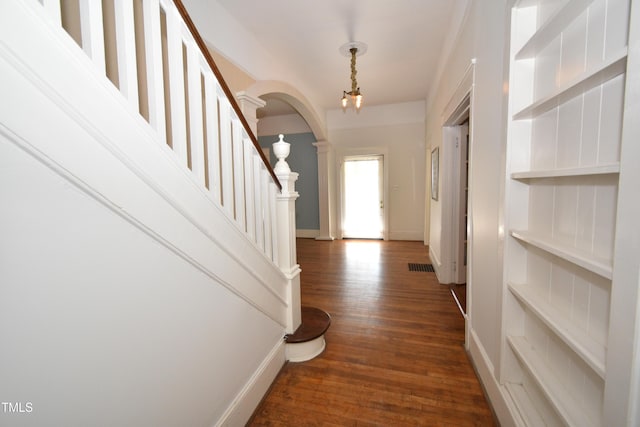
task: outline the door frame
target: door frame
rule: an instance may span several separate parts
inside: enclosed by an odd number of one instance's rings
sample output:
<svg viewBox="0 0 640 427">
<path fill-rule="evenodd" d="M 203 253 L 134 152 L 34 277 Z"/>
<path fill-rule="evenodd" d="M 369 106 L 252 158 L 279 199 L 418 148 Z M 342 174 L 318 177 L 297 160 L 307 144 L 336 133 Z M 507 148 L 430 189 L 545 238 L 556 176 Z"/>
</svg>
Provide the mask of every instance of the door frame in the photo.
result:
<svg viewBox="0 0 640 427">
<path fill-rule="evenodd" d="M 471 134 L 470 93 L 467 93 L 442 127 L 442 137 L 441 164 L 442 178 L 441 182 L 442 224 L 441 262 L 437 274 L 439 281 L 444 284 L 465 283 L 459 282 L 460 276 L 458 263 L 463 254 L 463 250 L 460 246 L 460 240 L 463 230 L 460 229 L 460 218 L 461 192 L 460 171 L 462 167 L 462 135 L 464 127 L 469 128 L 464 130 L 469 132 L 469 143 L 471 147 Z M 470 223 L 471 219 L 471 206 L 468 204 L 469 220 L 467 225 L 468 247 L 470 249 L 471 241 Z M 467 269 L 470 265 L 468 249 L 467 258 Z M 469 171 L 472 165 L 469 161 Z M 468 125 L 464 125 L 468 121 Z"/>
<path fill-rule="evenodd" d="M 470 63 L 454 93 L 443 112 L 442 135 L 442 148 L 448 170 L 444 176 L 442 193 L 447 199 L 443 200 L 442 215 L 442 243 L 441 247 L 442 265 L 447 266 L 442 273 L 443 278 L 442 283 L 453 283 L 453 276 L 454 245 L 447 245 L 449 240 L 446 236 L 453 236 L 453 230 L 457 225 L 452 219 L 453 208 L 458 204 L 454 199 L 458 199 L 459 192 L 454 195 L 454 175 L 458 171 L 453 166 L 455 158 L 460 158 L 460 154 L 455 152 L 455 135 L 460 133 L 458 126 L 468 121 L 469 145 L 468 186 L 467 252 L 466 285 L 465 344 L 465 348 L 469 351 L 469 321 L 472 317 L 473 309 L 473 250 L 474 238 L 473 209 L 473 171 L 474 145 L 473 139 L 474 115 L 475 57 Z"/>
<path fill-rule="evenodd" d="M 337 168 L 339 174 L 338 181 L 337 214 L 338 235 L 337 238 L 344 239 L 343 226 L 345 205 L 344 204 L 345 182 L 344 166 L 345 160 L 351 157 L 355 157 L 378 156 L 382 158 L 383 165 L 382 188 L 382 194 L 383 206 L 382 210 L 383 220 L 383 226 L 382 239 L 386 241 L 389 237 L 388 198 L 388 150 L 384 147 L 374 147 L 352 148 L 347 147 L 337 150 L 336 156 Z"/>
</svg>

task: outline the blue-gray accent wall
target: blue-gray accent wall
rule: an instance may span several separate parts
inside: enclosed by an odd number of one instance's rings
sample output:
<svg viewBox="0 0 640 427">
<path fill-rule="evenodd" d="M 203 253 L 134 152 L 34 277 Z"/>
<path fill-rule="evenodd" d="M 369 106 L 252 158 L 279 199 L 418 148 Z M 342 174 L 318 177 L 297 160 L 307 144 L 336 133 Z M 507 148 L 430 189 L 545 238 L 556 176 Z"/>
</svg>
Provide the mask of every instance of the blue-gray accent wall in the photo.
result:
<svg viewBox="0 0 640 427">
<path fill-rule="evenodd" d="M 310 131 L 309 133 L 285 134 L 284 140 L 291 144 L 290 154 L 287 161 L 292 171 L 300 174 L 295 186 L 296 190 L 300 195 L 296 202 L 296 228 L 304 230 L 319 230 L 319 211 L 318 178 L 317 149 L 312 144 L 316 142 L 315 136 Z M 273 154 L 272 144 L 279 140 L 278 135 L 257 137 L 261 147 L 270 149 L 270 161 L 272 166 L 278 161 Z"/>
</svg>

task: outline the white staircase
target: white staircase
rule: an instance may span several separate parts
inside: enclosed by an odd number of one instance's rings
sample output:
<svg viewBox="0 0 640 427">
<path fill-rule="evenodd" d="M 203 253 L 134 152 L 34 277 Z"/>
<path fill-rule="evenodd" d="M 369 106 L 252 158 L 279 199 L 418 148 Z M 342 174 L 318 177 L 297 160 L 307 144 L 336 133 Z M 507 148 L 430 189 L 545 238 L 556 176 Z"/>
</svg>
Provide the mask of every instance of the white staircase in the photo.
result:
<svg viewBox="0 0 640 427">
<path fill-rule="evenodd" d="M 9 401 L 33 403 L 29 417 L 0 419 L 1 424 L 113 425 L 236 425 L 245 423 L 286 359 L 283 335 L 295 331 L 300 324 L 299 269 L 295 256 L 294 174 L 290 172 L 276 176 L 265 160 L 248 125 L 179 1 L 158 0 L 122 1 L 7 0 L 0 2 L 0 189 L 3 206 L 0 215 L 0 333 L 4 339 L 0 360 L 0 394 Z"/>
</svg>

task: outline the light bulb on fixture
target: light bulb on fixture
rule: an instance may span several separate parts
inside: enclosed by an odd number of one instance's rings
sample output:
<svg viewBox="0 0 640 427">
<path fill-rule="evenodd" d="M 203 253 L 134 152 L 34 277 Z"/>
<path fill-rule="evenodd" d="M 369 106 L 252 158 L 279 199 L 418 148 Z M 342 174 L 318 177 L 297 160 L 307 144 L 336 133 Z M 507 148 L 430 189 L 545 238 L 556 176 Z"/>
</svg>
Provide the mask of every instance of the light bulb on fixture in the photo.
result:
<svg viewBox="0 0 640 427">
<path fill-rule="evenodd" d="M 351 92 L 343 91 L 343 96 L 341 99 L 342 108 L 346 110 L 349 103 L 349 96 L 357 111 L 359 111 L 362 105 L 363 98 L 357 83 L 356 74 L 357 76 L 356 63 L 356 56 L 364 54 L 366 51 L 366 44 L 359 42 L 351 42 L 342 46 L 340 50 L 345 56 L 350 54 L 351 60 Z"/>
<path fill-rule="evenodd" d="M 362 95 L 358 94 L 355 98 L 355 103 L 356 109 L 360 109 L 362 102 Z"/>
</svg>

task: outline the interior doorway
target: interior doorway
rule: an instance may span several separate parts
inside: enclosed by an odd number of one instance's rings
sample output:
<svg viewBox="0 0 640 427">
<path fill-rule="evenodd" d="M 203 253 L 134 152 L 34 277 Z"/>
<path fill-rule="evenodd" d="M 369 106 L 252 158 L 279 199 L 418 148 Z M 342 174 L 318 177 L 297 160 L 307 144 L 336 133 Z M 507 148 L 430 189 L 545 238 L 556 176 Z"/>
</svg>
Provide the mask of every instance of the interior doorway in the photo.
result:
<svg viewBox="0 0 640 427">
<path fill-rule="evenodd" d="M 343 165 L 343 197 L 342 204 L 343 208 L 342 235 L 345 238 L 383 239 L 384 235 L 383 164 L 383 155 L 367 155 L 345 157 Z"/>
<path fill-rule="evenodd" d="M 453 283 L 458 284 L 466 284 L 467 266 L 468 226 L 468 192 L 469 148 L 469 129 L 468 120 L 457 127 L 457 134 L 455 138 L 456 148 L 454 152 L 456 156 L 453 166 L 453 178 L 455 199 L 453 205 L 453 217 L 454 221 L 453 228 L 454 243 L 453 247 L 454 255 L 454 276 Z"/>
<path fill-rule="evenodd" d="M 453 280 L 451 286 L 451 292 L 462 314 L 466 316 L 467 308 L 467 286 L 466 288 L 468 258 L 469 198 L 469 122 L 467 117 L 466 121 L 456 127 L 456 134 L 455 141 L 456 147 L 453 168 L 453 182 L 455 198 L 453 205 L 453 252 L 454 265 Z"/>
<path fill-rule="evenodd" d="M 471 235 L 472 222 L 470 215 L 471 210 L 470 201 L 470 158 L 471 146 L 470 135 L 471 113 L 471 100 L 469 92 L 462 100 L 458 107 L 454 110 L 443 128 L 443 146 L 449 154 L 448 190 L 449 196 L 447 200 L 446 210 L 448 214 L 446 225 L 443 235 L 448 236 L 447 259 L 451 266 L 447 277 L 451 292 L 463 316 L 467 316 L 467 309 L 469 292 L 468 285 L 468 272 L 471 264 L 469 239 Z"/>
</svg>

